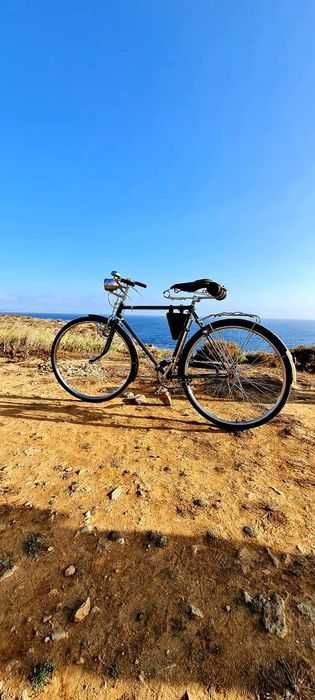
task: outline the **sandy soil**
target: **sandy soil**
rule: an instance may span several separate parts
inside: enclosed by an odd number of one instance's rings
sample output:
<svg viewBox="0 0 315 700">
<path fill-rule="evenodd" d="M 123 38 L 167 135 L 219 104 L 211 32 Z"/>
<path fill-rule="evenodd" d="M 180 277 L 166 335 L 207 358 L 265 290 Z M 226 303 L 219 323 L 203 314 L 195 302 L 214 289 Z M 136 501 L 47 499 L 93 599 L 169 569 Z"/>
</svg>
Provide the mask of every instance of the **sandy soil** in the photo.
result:
<svg viewBox="0 0 315 700">
<path fill-rule="evenodd" d="M 177 699 L 231 699 L 264 697 L 264 679 L 272 674 L 271 667 L 279 658 L 306 669 L 299 687 L 306 697 L 315 697 L 315 691 L 307 690 L 315 663 L 314 497 L 315 487 L 315 378 L 301 374 L 300 387 L 280 416 L 267 426 L 239 435 L 225 434 L 205 423 L 183 398 L 175 399 L 173 408 L 164 407 L 156 397 L 149 396 L 146 406 L 127 405 L 121 398 L 99 406 L 80 403 L 62 391 L 50 373 L 39 372 L 37 359 L 16 363 L 1 359 L 0 364 L 1 387 L 0 446 L 0 698 L 36 697 L 29 679 L 33 666 L 48 659 L 55 666 L 51 682 L 39 692 L 42 698 Z M 244 590 L 252 595 L 278 593 L 284 601 L 287 631 L 283 639 L 265 629 L 262 615 L 244 603 Z M 75 610 L 90 597 L 91 609 L 82 622 L 74 622 Z M 63 575 L 69 565 L 75 566 L 74 576 Z M 119 486 L 117 500 L 107 495 Z M 252 538 L 242 530 L 249 525 Z"/>
</svg>

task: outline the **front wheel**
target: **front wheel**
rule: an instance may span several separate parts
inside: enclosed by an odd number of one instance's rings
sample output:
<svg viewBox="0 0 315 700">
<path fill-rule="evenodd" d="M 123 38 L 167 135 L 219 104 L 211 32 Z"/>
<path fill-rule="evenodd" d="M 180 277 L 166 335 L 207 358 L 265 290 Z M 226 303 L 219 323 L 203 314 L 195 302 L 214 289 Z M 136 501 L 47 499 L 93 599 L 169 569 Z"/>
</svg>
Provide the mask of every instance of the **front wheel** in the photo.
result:
<svg viewBox="0 0 315 700">
<path fill-rule="evenodd" d="M 52 345 L 51 356 L 52 367 L 56 378 L 62 387 L 71 394 L 81 400 L 97 403 L 109 400 L 120 394 L 137 375 L 138 367 L 138 359 L 136 350 L 128 334 L 116 324 L 101 316 L 93 315 L 75 319 L 64 326 L 58 333 Z"/>
<path fill-rule="evenodd" d="M 197 411 L 209 421 L 226 430 L 244 430 L 262 425 L 273 418 L 283 407 L 289 395 L 293 377 L 292 368 L 286 347 L 279 338 L 263 326 L 245 319 L 228 319 L 215 321 L 196 333 L 187 344 L 184 350 L 179 369 L 187 397 Z"/>
</svg>

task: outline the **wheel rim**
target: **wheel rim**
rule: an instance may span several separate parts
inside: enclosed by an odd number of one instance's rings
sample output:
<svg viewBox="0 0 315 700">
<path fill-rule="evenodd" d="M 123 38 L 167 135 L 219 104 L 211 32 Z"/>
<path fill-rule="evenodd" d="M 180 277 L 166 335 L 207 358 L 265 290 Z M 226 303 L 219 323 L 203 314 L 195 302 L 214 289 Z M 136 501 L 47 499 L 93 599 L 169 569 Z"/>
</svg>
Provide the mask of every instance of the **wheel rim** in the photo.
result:
<svg viewBox="0 0 315 700">
<path fill-rule="evenodd" d="M 248 328 L 236 324 L 232 326 L 224 326 L 215 328 L 210 332 L 202 335 L 191 347 L 185 363 L 185 380 L 188 393 L 193 402 L 205 416 L 212 420 L 220 422 L 232 427 L 249 427 L 267 419 L 275 413 L 282 401 L 286 388 L 286 369 L 281 354 L 273 342 L 256 329 Z"/>
<path fill-rule="evenodd" d="M 129 347 L 125 339 L 116 330 L 108 351 L 103 355 L 109 332 L 109 326 L 105 323 L 93 320 L 82 320 L 61 332 L 53 354 L 55 369 L 58 378 L 66 389 L 81 399 L 105 400 L 114 394 L 119 393 L 126 384 L 130 376 L 132 365 Z"/>
</svg>

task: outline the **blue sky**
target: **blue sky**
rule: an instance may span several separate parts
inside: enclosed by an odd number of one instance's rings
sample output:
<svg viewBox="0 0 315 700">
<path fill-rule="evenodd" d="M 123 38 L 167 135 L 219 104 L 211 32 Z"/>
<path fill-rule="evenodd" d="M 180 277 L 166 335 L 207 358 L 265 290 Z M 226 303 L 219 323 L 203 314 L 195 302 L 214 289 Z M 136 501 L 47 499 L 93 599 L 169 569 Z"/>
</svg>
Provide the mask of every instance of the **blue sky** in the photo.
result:
<svg viewBox="0 0 315 700">
<path fill-rule="evenodd" d="M 228 300 L 214 309 L 256 311 L 268 317 L 315 318 L 315 44 L 314 40 L 315 6 L 313 0 L 195 0 L 102 0 L 44 3 L 39 0 L 4 0 L 1 6 L 0 43 L 0 76 L 1 98 L 0 123 L 0 216 L 1 246 L 0 307 L 4 310 L 53 311 L 101 311 L 105 302 L 101 281 L 114 268 L 151 284 L 148 290 L 136 299 L 142 303 L 161 302 L 161 291 L 173 282 L 209 276 L 226 284 L 230 291 Z"/>
</svg>

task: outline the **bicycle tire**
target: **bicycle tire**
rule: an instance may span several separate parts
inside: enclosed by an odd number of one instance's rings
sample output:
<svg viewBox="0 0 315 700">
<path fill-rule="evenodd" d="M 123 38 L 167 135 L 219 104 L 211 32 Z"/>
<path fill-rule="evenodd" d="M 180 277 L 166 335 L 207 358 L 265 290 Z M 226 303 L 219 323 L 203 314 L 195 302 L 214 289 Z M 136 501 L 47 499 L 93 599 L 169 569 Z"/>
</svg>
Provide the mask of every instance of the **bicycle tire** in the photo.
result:
<svg viewBox="0 0 315 700">
<path fill-rule="evenodd" d="M 280 338 L 271 331 L 260 324 L 244 319 L 226 319 L 224 320 L 218 320 L 196 332 L 185 345 L 179 365 L 179 373 L 181 377 L 186 396 L 197 412 L 209 421 L 218 427 L 228 431 L 240 431 L 258 427 L 272 420 L 281 410 L 285 404 L 289 396 L 294 377 L 289 352 L 287 348 Z M 282 360 L 284 366 L 285 378 L 284 385 L 280 399 L 274 408 L 266 414 L 245 424 L 241 422 L 232 422 L 221 419 L 209 414 L 198 402 L 194 396 L 190 388 L 189 379 L 187 376 L 187 361 L 194 346 L 205 334 L 210 333 L 218 329 L 230 329 L 234 327 L 250 330 L 254 328 L 260 336 L 270 342 L 278 352 Z"/>
<path fill-rule="evenodd" d="M 60 341 L 69 330 L 80 324 L 94 322 L 108 326 L 108 321 L 107 317 L 92 314 L 80 317 L 74 319 L 61 328 L 54 339 L 51 350 L 51 361 L 53 372 L 58 382 L 62 387 L 66 391 L 80 400 L 95 403 L 100 403 L 111 400 L 121 394 L 126 388 L 137 376 L 139 364 L 137 352 L 135 346 L 127 332 L 117 324 L 115 324 L 114 334 L 120 337 L 125 343 L 130 355 L 130 370 L 128 376 L 121 386 L 109 394 L 98 396 L 93 396 L 83 395 L 82 392 L 77 391 L 67 384 L 58 368 L 58 363 L 56 357 Z"/>
</svg>

